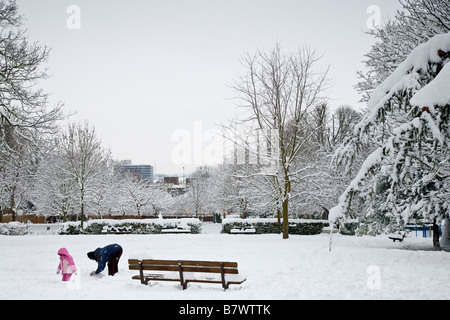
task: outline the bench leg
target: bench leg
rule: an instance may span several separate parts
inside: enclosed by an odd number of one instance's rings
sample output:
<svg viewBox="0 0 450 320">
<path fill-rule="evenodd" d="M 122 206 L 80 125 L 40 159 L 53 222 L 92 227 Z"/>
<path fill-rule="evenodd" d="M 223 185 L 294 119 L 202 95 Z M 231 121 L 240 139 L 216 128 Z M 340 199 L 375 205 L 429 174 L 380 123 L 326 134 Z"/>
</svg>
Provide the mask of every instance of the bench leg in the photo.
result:
<svg viewBox="0 0 450 320">
<path fill-rule="evenodd" d="M 229 285 L 225 280 L 224 265 L 222 262 L 220 265 L 221 270 L 221 274 L 222 286 L 224 290 L 228 289 Z"/>
<path fill-rule="evenodd" d="M 140 259 L 139 262 L 139 268 L 140 276 L 141 284 L 147 284 L 148 282 L 144 280 L 143 269 L 142 265 L 142 261 Z"/>
<path fill-rule="evenodd" d="M 187 283 L 184 280 L 184 278 L 182 266 L 182 262 L 180 261 L 178 261 L 179 272 L 180 282 L 183 289 L 184 291 L 187 287 Z"/>
</svg>

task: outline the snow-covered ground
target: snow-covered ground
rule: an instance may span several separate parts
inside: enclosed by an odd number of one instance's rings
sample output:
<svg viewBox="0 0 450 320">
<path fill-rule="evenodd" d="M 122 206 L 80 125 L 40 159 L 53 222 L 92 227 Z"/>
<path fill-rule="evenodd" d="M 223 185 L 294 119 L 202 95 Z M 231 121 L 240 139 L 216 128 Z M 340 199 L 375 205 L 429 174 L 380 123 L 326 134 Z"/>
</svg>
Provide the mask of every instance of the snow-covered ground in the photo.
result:
<svg viewBox="0 0 450 320">
<path fill-rule="evenodd" d="M 329 235 L 305 236 L 292 235 L 289 240 L 282 240 L 279 235 L 236 235 L 216 234 L 217 226 L 207 226 L 204 233 L 199 235 L 181 234 L 143 235 L 62 236 L 54 235 L 0 236 L 0 299 L 188 299 L 241 300 L 320 299 L 450 299 L 450 252 L 433 251 L 430 238 L 409 237 L 402 243 L 394 243 L 385 237 L 360 237 L 333 235 L 332 249 L 329 253 Z M 130 278 L 137 272 L 128 270 L 127 258 L 146 258 L 238 261 L 240 273 L 248 279 L 242 284 L 223 291 L 220 285 L 191 283 L 184 292 L 176 282 L 156 282 L 146 286 Z M 96 268 L 96 263 L 86 257 L 87 252 L 111 243 L 119 243 L 125 249 L 119 265 L 119 273 L 115 276 L 92 277 L 88 274 Z M 57 250 L 62 247 L 67 248 L 79 269 L 79 276 L 71 283 L 63 283 L 60 275 L 55 274 L 58 264 Z"/>
</svg>

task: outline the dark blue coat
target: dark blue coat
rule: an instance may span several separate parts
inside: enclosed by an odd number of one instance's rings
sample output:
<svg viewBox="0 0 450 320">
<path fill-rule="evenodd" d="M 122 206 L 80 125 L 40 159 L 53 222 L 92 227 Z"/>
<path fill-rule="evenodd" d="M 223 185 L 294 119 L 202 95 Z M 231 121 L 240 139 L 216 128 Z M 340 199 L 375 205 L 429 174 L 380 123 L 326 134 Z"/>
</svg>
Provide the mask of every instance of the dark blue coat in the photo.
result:
<svg viewBox="0 0 450 320">
<path fill-rule="evenodd" d="M 99 274 L 101 272 L 105 269 L 106 265 L 110 258 L 112 254 L 117 252 L 123 248 L 120 245 L 116 244 L 113 244 L 106 246 L 103 248 L 98 248 L 94 251 L 95 261 L 97 261 L 98 265 L 98 267 L 96 271 L 95 270 L 95 274 Z"/>
</svg>

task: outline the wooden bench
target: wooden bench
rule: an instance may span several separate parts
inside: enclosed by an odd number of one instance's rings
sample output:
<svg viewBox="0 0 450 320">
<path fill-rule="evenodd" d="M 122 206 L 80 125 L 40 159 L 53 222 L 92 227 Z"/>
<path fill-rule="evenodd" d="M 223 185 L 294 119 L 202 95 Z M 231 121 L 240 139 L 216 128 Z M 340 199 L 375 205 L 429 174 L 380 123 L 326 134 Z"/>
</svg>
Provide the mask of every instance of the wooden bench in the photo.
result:
<svg viewBox="0 0 450 320">
<path fill-rule="evenodd" d="M 253 227 L 244 227 L 240 228 L 234 228 L 230 230 L 230 234 L 254 234 L 256 233 L 256 229 Z"/>
<path fill-rule="evenodd" d="M 103 234 L 131 234 L 132 232 L 132 228 L 130 227 L 124 227 L 108 226 L 104 226 L 101 232 Z"/>
<path fill-rule="evenodd" d="M 128 259 L 129 270 L 138 270 L 139 274 L 132 277 L 131 279 L 140 280 L 142 284 L 147 285 L 149 281 L 179 281 L 184 291 L 187 287 L 187 284 L 191 282 L 204 283 L 215 283 L 222 284 L 223 289 L 226 290 L 230 284 L 242 284 L 246 279 L 241 279 L 227 280 L 225 275 L 238 275 L 237 262 L 196 261 L 182 260 L 160 260 L 146 259 L 142 260 L 136 259 Z M 196 274 L 193 278 L 191 273 L 217 274 L 212 276 L 204 275 L 200 278 Z M 144 271 L 152 271 L 157 273 L 144 274 Z"/>
<path fill-rule="evenodd" d="M 191 231 L 190 229 L 186 229 L 179 226 L 180 227 L 173 228 L 169 228 L 163 229 L 162 228 L 161 233 L 172 233 L 176 234 L 181 233 L 191 233 Z"/>
</svg>

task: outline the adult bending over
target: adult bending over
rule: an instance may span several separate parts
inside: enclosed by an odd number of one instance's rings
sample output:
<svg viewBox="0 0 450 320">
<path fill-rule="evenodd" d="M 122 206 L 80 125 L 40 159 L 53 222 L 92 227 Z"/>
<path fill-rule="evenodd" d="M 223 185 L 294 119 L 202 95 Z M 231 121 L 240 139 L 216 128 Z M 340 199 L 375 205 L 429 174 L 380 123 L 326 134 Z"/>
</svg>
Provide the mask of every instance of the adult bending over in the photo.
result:
<svg viewBox="0 0 450 320">
<path fill-rule="evenodd" d="M 119 260 L 123 252 L 122 247 L 117 244 L 111 244 L 102 248 L 98 248 L 94 251 L 87 253 L 87 255 L 91 260 L 95 260 L 98 264 L 98 268 L 90 274 L 91 276 L 97 274 L 101 273 L 105 268 L 106 264 L 108 265 L 108 275 L 114 276 L 113 275 L 118 272 L 118 266 Z"/>
</svg>

